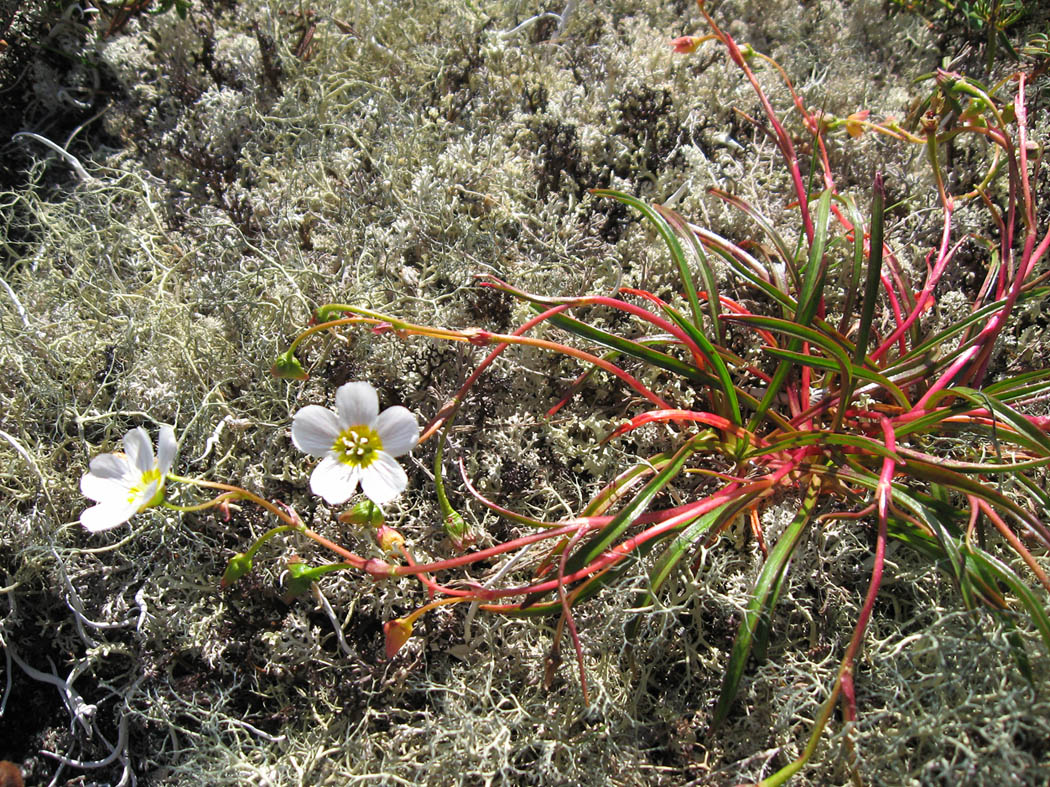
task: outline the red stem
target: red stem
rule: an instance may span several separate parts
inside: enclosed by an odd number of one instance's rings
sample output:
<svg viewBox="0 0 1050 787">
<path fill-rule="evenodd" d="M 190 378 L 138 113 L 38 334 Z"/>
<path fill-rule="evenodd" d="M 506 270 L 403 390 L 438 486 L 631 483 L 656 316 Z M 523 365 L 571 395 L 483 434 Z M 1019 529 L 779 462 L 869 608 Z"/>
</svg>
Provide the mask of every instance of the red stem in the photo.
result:
<svg viewBox="0 0 1050 787">
<path fill-rule="evenodd" d="M 796 154 L 791 140 L 782 127 L 773 108 L 740 50 L 731 36 L 721 30 L 707 12 L 702 0 L 698 0 L 699 8 L 715 35 L 726 47 L 730 57 L 744 73 L 762 104 L 765 113 L 773 129 L 778 146 L 790 171 L 800 209 L 801 216 L 808 243 L 812 245 L 815 231 L 808 207 L 808 193 L 798 165 Z"/>
<path fill-rule="evenodd" d="M 895 460 L 884 456 L 876 494 L 878 515 L 878 529 L 873 568 L 868 590 L 850 643 L 844 656 L 839 676 L 846 707 L 844 714 L 846 721 L 854 721 L 856 717 L 856 700 L 853 679 L 853 671 L 855 659 L 861 648 L 864 633 L 873 611 L 874 604 L 880 588 L 883 571 L 888 527 L 888 513 L 891 494 L 891 484 L 896 466 Z M 888 419 L 882 418 L 880 422 L 883 430 L 885 447 L 891 452 L 895 451 L 896 443 L 892 425 Z"/>
</svg>

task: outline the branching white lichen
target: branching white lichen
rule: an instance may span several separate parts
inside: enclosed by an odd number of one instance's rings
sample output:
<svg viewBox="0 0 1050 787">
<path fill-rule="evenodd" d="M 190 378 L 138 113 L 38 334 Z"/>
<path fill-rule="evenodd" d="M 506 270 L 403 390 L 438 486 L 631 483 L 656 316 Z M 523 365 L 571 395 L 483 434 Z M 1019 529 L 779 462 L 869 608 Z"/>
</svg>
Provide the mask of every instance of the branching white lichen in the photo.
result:
<svg viewBox="0 0 1050 787">
<path fill-rule="evenodd" d="M 23 131 L 15 134 L 11 139 L 17 139 L 23 137 L 30 139 L 44 145 L 57 154 L 70 165 L 81 181 L 90 183 L 93 179 L 76 157 L 71 154 L 66 150 L 55 143 L 39 134 L 33 132 Z"/>
<path fill-rule="evenodd" d="M 720 59 L 687 66 L 671 58 L 666 40 L 699 29 L 698 15 L 677 16 L 666 2 L 562 3 L 519 24 L 521 2 L 322 0 L 302 16 L 271 0 L 247 0 L 208 17 L 144 16 L 98 47 L 109 77 L 122 83 L 105 113 L 66 149 L 51 132 L 26 131 L 37 154 L 23 185 L 1 194 L 0 401 L 0 636 L 6 663 L 0 740 L 34 684 L 43 684 L 56 705 L 20 753 L 38 784 L 88 768 L 99 782 L 175 784 L 730 784 L 767 775 L 797 752 L 841 658 L 842 637 L 862 598 L 868 534 L 830 523 L 799 555 L 777 609 L 776 643 L 741 695 L 739 712 L 716 734 L 705 729 L 737 621 L 756 571 L 758 551 L 742 529 L 705 551 L 649 605 L 635 609 L 646 576 L 641 562 L 577 611 L 594 703 L 583 708 L 576 676 L 563 668 L 543 687 L 552 623 L 449 612 L 429 619 L 405 657 L 382 661 L 381 624 L 421 603 L 415 588 L 340 573 L 289 606 L 278 597 L 282 557 L 327 560 L 291 537 L 266 546 L 249 581 L 220 596 L 215 586 L 227 560 L 273 524 L 247 507 L 181 516 L 150 510 L 126 530 L 89 542 L 74 523 L 85 504 L 75 487 L 91 455 L 112 450 L 133 426 L 173 423 L 192 472 L 224 477 L 293 505 L 309 525 L 364 550 L 371 544 L 307 494 L 308 469 L 289 441 L 290 415 L 351 379 L 364 379 L 429 418 L 476 363 L 475 348 L 448 350 L 365 333 L 318 343 L 305 360 L 313 377 L 301 386 L 271 379 L 267 368 L 319 303 L 338 299 L 455 327 L 515 322 L 522 312 L 476 292 L 472 274 L 492 271 L 528 289 L 562 295 L 674 281 L 657 243 L 636 222 L 588 196 L 586 188 L 609 185 L 663 202 L 735 241 L 753 237 L 746 221 L 705 192 L 709 185 L 731 190 L 783 224 L 787 200 L 770 141 L 735 110 L 755 115 L 753 94 Z M 1036 693 L 1012 669 L 1007 632 L 954 613 L 953 588 L 894 553 L 885 614 L 875 618 L 860 668 L 861 722 L 823 748 L 800 784 L 839 781 L 837 754 L 849 742 L 870 782 L 1006 784 L 1050 778 L 1046 658 L 1032 662 Z M 479 490 L 535 517 L 565 515 L 631 455 L 593 444 L 623 413 L 602 403 L 606 383 L 595 381 L 581 422 L 540 418 L 580 370 L 524 349 L 494 366 L 449 442 Z M 910 16 L 886 19 L 877 1 L 798 3 L 730 0 L 718 9 L 736 37 L 776 56 L 806 88 L 804 101 L 844 116 L 862 106 L 887 114 L 906 112 L 914 76 L 932 68 L 928 32 Z M 890 232 L 906 264 L 920 267 L 929 229 L 925 167 L 866 137 L 832 153 L 859 190 L 875 164 L 891 163 L 902 215 Z M 446 556 L 425 455 L 390 518 L 420 552 Z M 66 86 L 49 67 L 40 74 L 39 106 L 59 106 L 59 91 L 102 110 L 90 73 Z M 450 468 L 455 497 L 486 540 L 500 524 L 468 499 Z M 536 47 L 521 32 L 545 19 L 557 19 L 556 42 Z M 531 552 L 492 567 L 492 583 L 539 559 Z M 780 108 L 791 105 L 770 72 L 759 73 Z M 770 528 L 791 511 L 790 499 L 767 512 Z M 629 643 L 623 629 L 637 614 L 640 633 Z M 313 49 L 296 53 L 311 25 Z M 658 441 L 639 435 L 642 456 Z"/>
</svg>

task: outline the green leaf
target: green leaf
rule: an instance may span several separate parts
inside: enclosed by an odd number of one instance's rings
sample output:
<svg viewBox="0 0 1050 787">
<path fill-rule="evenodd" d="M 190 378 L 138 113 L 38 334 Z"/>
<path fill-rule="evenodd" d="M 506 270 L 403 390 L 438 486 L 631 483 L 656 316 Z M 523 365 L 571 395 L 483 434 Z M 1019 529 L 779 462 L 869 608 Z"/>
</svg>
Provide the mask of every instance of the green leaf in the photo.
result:
<svg viewBox="0 0 1050 787">
<path fill-rule="evenodd" d="M 779 318 L 754 315 L 730 315 L 726 319 L 745 323 L 769 330 L 781 332 L 791 337 L 790 349 L 786 351 L 785 358 L 797 359 L 803 341 L 821 348 L 833 358 L 841 376 L 841 387 L 848 390 L 852 387 L 853 366 L 845 350 L 835 342 L 821 333 L 798 322 Z M 777 371 L 785 378 L 794 364 L 786 360 L 778 365 Z M 777 378 L 776 373 L 761 403 L 766 405 Z M 752 424 L 756 423 L 753 417 Z"/>
<path fill-rule="evenodd" d="M 1050 654 L 1050 616 L 1048 616 L 1046 602 L 1039 599 L 1023 580 L 1005 563 L 987 552 L 972 548 L 968 556 L 978 564 L 994 574 L 996 578 L 1006 584 L 1018 599 L 1027 612 L 1041 637 L 1048 654 Z"/>
<path fill-rule="evenodd" d="M 622 192 L 608 189 L 595 189 L 590 192 L 596 196 L 612 198 L 641 212 L 656 228 L 667 246 L 676 265 L 690 305 L 694 326 L 698 328 L 702 325 L 701 310 L 697 293 L 684 252 L 673 229 L 664 217 L 656 210 L 645 202 Z"/>
<path fill-rule="evenodd" d="M 689 440 L 677 451 L 669 462 L 624 506 L 608 524 L 575 551 L 566 563 L 566 573 L 571 574 L 583 568 L 592 562 L 617 541 L 620 537 L 648 507 L 654 497 L 664 489 L 683 469 L 689 458 L 709 442 L 709 435 L 702 433 Z"/>
<path fill-rule="evenodd" d="M 938 555 L 946 558 L 951 568 L 950 575 L 963 594 L 965 600 L 969 598 L 964 572 L 964 560 L 960 552 L 957 540 L 959 531 L 956 520 L 961 516 L 959 512 L 948 506 L 931 501 L 930 505 L 920 501 L 919 495 L 909 494 L 902 485 L 894 484 L 891 488 L 891 496 L 894 503 L 900 507 L 910 511 L 930 528 L 939 547 Z M 858 482 L 875 489 L 878 484 L 878 478 L 858 479 Z"/>
<path fill-rule="evenodd" d="M 927 461 L 934 461 L 957 473 L 985 475 L 1010 474 L 1018 479 L 1025 478 L 1019 472 L 1046 466 L 1050 463 L 1050 457 L 1000 464 L 996 463 L 964 462 L 947 459 L 899 447 L 899 452 L 904 458 L 913 457 Z"/>
<path fill-rule="evenodd" d="M 831 191 L 826 189 L 819 198 L 816 224 L 808 261 L 802 273 L 802 286 L 792 323 L 783 319 L 779 322 L 791 325 L 796 329 L 810 325 L 813 321 L 821 300 L 826 270 L 824 251 L 827 239 L 828 222 L 830 209 Z M 746 426 L 749 431 L 755 431 L 773 402 L 780 393 L 793 367 L 790 362 L 782 361 L 777 367 L 758 407 Z M 791 352 L 800 350 L 802 342 L 797 338 L 791 338 L 788 348 Z M 734 319 L 777 319 L 737 315 Z M 845 366 L 842 373 L 847 374 Z"/>
<path fill-rule="evenodd" d="M 943 348 L 951 345 L 954 338 L 970 329 L 982 326 L 1006 305 L 1006 300 L 1002 299 L 986 305 L 931 337 L 897 359 L 895 363 L 882 370 L 885 375 L 893 377 L 900 371 L 907 369 L 925 356 L 933 355 L 937 357 L 936 366 L 930 369 L 943 368 L 953 359 L 966 350 L 969 345 L 969 340 L 963 341 L 951 353 L 943 353 Z M 1050 287 L 1039 287 L 1023 291 L 1018 297 L 1015 307 L 1032 300 L 1043 301 L 1050 295 Z"/>
<path fill-rule="evenodd" d="M 1014 399 L 1041 395 L 1050 391 L 1050 369 L 1043 369 L 1019 374 L 1012 377 L 1002 379 L 984 387 L 982 392 L 996 397 L 1005 402 Z"/>
<path fill-rule="evenodd" d="M 664 310 L 673 321 L 689 335 L 702 351 L 706 360 L 712 367 L 718 380 L 718 385 L 713 387 L 724 397 L 725 406 L 720 414 L 737 425 L 742 425 L 742 418 L 739 403 L 734 384 L 727 366 L 722 359 L 718 350 L 701 331 L 684 319 L 677 311 L 665 306 Z"/>
<path fill-rule="evenodd" d="M 661 471 L 674 457 L 674 453 L 667 451 L 654 456 L 631 467 L 622 473 L 590 500 L 588 504 L 581 513 L 580 517 L 594 516 L 602 514 L 644 476 Z"/>
<path fill-rule="evenodd" d="M 861 435 L 825 432 L 821 431 L 797 431 L 786 437 L 748 452 L 742 459 L 749 460 L 762 456 L 812 445 L 844 446 L 859 449 L 861 456 L 868 454 L 890 459 L 898 463 L 904 463 L 904 459 L 898 454 L 887 449 L 883 443 Z"/>
<path fill-rule="evenodd" d="M 1044 432 L 1033 425 L 1029 420 L 1012 408 L 986 392 L 960 386 L 938 392 L 929 398 L 928 406 L 932 407 L 945 398 L 957 396 L 963 398 L 976 405 L 990 410 L 1009 425 L 1016 433 L 1024 437 L 1028 444 L 1037 447 L 1044 456 L 1050 456 L 1050 438 Z"/>
<path fill-rule="evenodd" d="M 818 310 L 822 296 L 827 264 L 825 258 L 825 248 L 827 243 L 831 196 L 830 188 L 821 193 L 817 208 L 817 219 L 814 229 L 814 238 L 810 248 L 810 254 L 805 268 L 802 272 L 802 289 L 800 293 L 798 306 L 795 316 L 795 322 L 804 326 L 811 323 Z"/>
<path fill-rule="evenodd" d="M 861 310 L 861 315 L 853 360 L 859 366 L 865 363 L 868 343 L 879 289 L 883 258 L 884 205 L 885 193 L 881 173 L 877 172 L 874 180 L 871 212 L 869 258 Z M 862 239 L 862 229 L 856 225 L 853 230 L 858 239 Z"/>
<path fill-rule="evenodd" d="M 636 605 L 643 608 L 649 606 L 685 555 L 695 549 L 698 541 L 712 531 L 718 532 L 724 524 L 738 516 L 740 512 L 748 507 L 760 493 L 755 493 L 740 500 L 729 503 L 706 513 L 687 525 L 671 539 L 670 543 L 649 572 L 649 587 Z M 629 641 L 634 641 L 642 619 L 639 614 L 629 624 L 626 635 Z"/>
<path fill-rule="evenodd" d="M 620 580 L 626 572 L 634 567 L 636 561 L 625 559 L 607 569 L 582 581 L 572 592 L 573 603 L 577 604 L 593 596 L 603 588 Z M 564 608 L 560 600 L 535 603 L 532 597 L 525 600 L 520 608 L 502 613 L 512 617 L 528 618 L 563 614 Z M 661 539 L 653 539 L 638 546 L 633 553 L 636 559 L 643 558 L 659 543 Z"/>
<path fill-rule="evenodd" d="M 792 264 L 794 256 L 785 239 L 776 231 L 775 227 L 761 212 L 745 201 L 718 188 L 709 188 L 708 192 L 744 213 L 755 222 L 770 240 L 785 264 L 788 265 L 794 278 L 796 286 L 800 285 L 797 272 Z"/>
<path fill-rule="evenodd" d="M 728 715 L 731 704 L 737 693 L 757 632 L 762 640 L 768 638 L 768 628 L 781 586 L 795 551 L 807 527 L 811 523 L 818 499 L 820 488 L 819 478 L 814 477 L 801 502 L 798 513 L 776 542 L 764 564 L 737 632 L 726 671 L 721 692 L 713 716 L 712 727 L 718 727 Z"/>
<path fill-rule="evenodd" d="M 897 404 L 906 410 L 910 410 L 911 406 L 902 390 L 895 383 L 885 376 L 864 367 L 850 365 L 851 376 L 880 386 L 896 400 Z M 775 357 L 786 359 L 802 365 L 829 371 L 837 371 L 841 372 L 842 368 L 838 363 L 820 356 L 808 355 L 771 347 L 761 347 L 762 351 Z"/>
<path fill-rule="evenodd" d="M 863 220 L 852 196 L 835 194 L 833 198 L 843 204 L 853 226 L 853 258 L 852 265 L 843 265 L 840 280 L 842 290 L 846 296 L 841 308 L 842 315 L 838 328 L 840 334 L 848 331 L 853 317 L 856 297 L 861 290 L 860 280 L 864 264 L 864 241 Z"/>
<path fill-rule="evenodd" d="M 763 292 L 790 313 L 795 311 L 798 303 L 791 296 L 772 284 L 763 277 L 768 275 L 763 266 L 751 255 L 737 245 L 711 231 L 696 227 L 695 231 L 698 238 L 704 246 L 719 255 L 737 275 Z"/>
<path fill-rule="evenodd" d="M 676 212 L 666 207 L 658 205 L 655 207 L 679 235 L 687 240 L 699 263 L 701 276 L 706 290 L 708 314 L 712 324 L 712 331 L 718 344 L 725 344 L 725 330 L 720 318 L 721 307 L 715 273 L 702 244 L 698 240 L 686 219 Z"/>
<path fill-rule="evenodd" d="M 563 314 L 555 314 L 547 322 L 580 337 L 608 347 L 658 368 L 671 372 L 704 386 L 717 384 L 717 378 L 665 353 L 652 349 L 641 342 L 620 337 Z M 539 312 L 543 309 L 534 306 Z"/>
</svg>

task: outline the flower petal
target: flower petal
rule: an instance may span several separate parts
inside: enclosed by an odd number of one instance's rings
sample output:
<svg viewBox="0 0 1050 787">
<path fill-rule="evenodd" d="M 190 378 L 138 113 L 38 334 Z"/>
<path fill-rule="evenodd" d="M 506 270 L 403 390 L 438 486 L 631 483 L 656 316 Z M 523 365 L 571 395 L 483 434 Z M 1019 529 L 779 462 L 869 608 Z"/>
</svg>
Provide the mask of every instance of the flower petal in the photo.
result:
<svg viewBox="0 0 1050 787">
<path fill-rule="evenodd" d="M 349 466 L 330 456 L 322 460 L 312 473 L 310 481 L 311 491 L 325 499 L 330 505 L 338 505 L 344 503 L 356 492 L 360 470 L 356 467 Z"/>
<path fill-rule="evenodd" d="M 293 418 L 292 431 L 292 442 L 300 450 L 315 457 L 324 457 L 332 450 L 334 442 L 340 432 L 337 416 L 330 410 L 318 405 L 309 405 L 299 410 Z"/>
<path fill-rule="evenodd" d="M 89 532 L 98 532 L 119 526 L 131 518 L 137 512 L 137 507 L 130 503 L 104 502 L 84 510 L 80 515 L 80 522 Z"/>
<path fill-rule="evenodd" d="M 366 468 L 361 471 L 362 492 L 378 505 L 382 505 L 391 501 L 401 494 L 407 486 L 408 480 L 405 472 L 394 458 L 383 451 L 378 451 L 374 461 Z"/>
<path fill-rule="evenodd" d="M 132 468 L 126 456 L 110 453 L 96 456 L 90 461 L 89 471 L 92 476 L 108 479 L 118 479 L 132 475 Z"/>
<path fill-rule="evenodd" d="M 382 443 L 384 451 L 394 457 L 407 453 L 415 446 L 419 436 L 419 428 L 415 417 L 407 408 L 400 406 L 393 406 L 382 412 L 378 417 L 375 424 L 375 429 Z"/>
<path fill-rule="evenodd" d="M 123 477 L 100 476 L 93 471 L 82 476 L 80 483 L 81 492 L 86 497 L 99 503 L 124 503 L 128 498 L 131 484 L 130 480 Z M 92 464 L 94 469 L 94 460 Z"/>
<path fill-rule="evenodd" d="M 153 445 L 146 430 L 140 426 L 128 432 L 123 439 L 124 448 L 131 466 L 142 474 L 154 468 Z"/>
<path fill-rule="evenodd" d="M 336 393 L 336 404 L 340 427 L 344 429 L 350 426 L 361 425 L 373 425 L 379 412 L 378 397 L 374 388 L 368 382 L 351 382 L 340 386 Z"/>
<path fill-rule="evenodd" d="M 157 464 L 162 476 L 167 474 L 173 465 L 177 449 L 177 444 L 174 431 L 172 427 L 164 424 L 159 430 L 157 452 Z"/>
</svg>

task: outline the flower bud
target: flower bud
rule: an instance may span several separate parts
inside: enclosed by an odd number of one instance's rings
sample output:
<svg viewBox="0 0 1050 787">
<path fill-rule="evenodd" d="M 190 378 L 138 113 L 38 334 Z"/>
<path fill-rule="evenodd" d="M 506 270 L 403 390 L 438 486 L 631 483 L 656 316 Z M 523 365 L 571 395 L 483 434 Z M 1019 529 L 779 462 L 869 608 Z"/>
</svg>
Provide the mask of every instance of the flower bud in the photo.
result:
<svg viewBox="0 0 1050 787">
<path fill-rule="evenodd" d="M 379 527 L 376 532 L 376 539 L 381 549 L 388 554 L 395 553 L 405 542 L 405 538 L 395 529 L 384 524 Z"/>
<path fill-rule="evenodd" d="M 446 533 L 453 545 L 457 550 L 464 551 L 476 541 L 476 536 L 472 533 L 468 524 L 464 518 L 458 512 L 452 512 L 446 516 L 444 525 Z"/>
<path fill-rule="evenodd" d="M 486 587 L 474 582 L 467 582 L 466 585 L 475 595 L 475 599 L 479 601 L 494 601 L 500 598 L 499 594 L 491 588 Z"/>
<path fill-rule="evenodd" d="M 388 659 L 392 659 L 408 640 L 411 637 L 413 625 L 409 619 L 405 618 L 399 618 L 385 623 L 383 628 L 385 637 L 385 654 Z"/>
<path fill-rule="evenodd" d="M 691 54 L 696 50 L 703 39 L 697 36 L 684 36 L 672 39 L 669 43 L 674 53 L 679 54 Z"/>
<path fill-rule="evenodd" d="M 370 500 L 365 500 L 357 503 L 350 509 L 339 514 L 337 519 L 344 524 L 351 524 L 360 526 L 379 527 L 383 525 L 385 520 L 381 509 Z"/>
<path fill-rule="evenodd" d="M 308 375 L 290 349 L 289 351 L 277 357 L 271 369 L 271 374 L 280 379 L 292 379 L 301 380 L 306 379 Z"/>
<path fill-rule="evenodd" d="M 939 117 L 932 109 L 923 114 L 920 122 L 924 133 L 928 135 L 935 135 L 939 124 Z"/>
<path fill-rule="evenodd" d="M 936 82 L 940 85 L 950 90 L 955 88 L 959 82 L 963 81 L 962 77 L 957 72 L 950 72 L 937 67 L 936 74 Z"/>
<path fill-rule="evenodd" d="M 252 570 L 252 559 L 243 553 L 239 553 L 231 558 L 225 571 L 220 584 L 220 588 L 225 589 L 231 585 L 247 573 Z"/>
<path fill-rule="evenodd" d="M 396 568 L 383 560 L 373 559 L 366 560 L 362 569 L 371 576 L 373 580 L 378 581 L 396 576 Z"/>
<path fill-rule="evenodd" d="M 315 312 L 312 322 L 315 324 L 321 324 L 336 319 L 337 315 L 341 314 L 344 310 L 337 305 L 329 305 L 318 308 Z"/>
<path fill-rule="evenodd" d="M 467 337 L 470 344 L 480 347 L 484 347 L 492 344 L 494 340 L 492 332 L 479 328 L 469 328 L 463 331 Z"/>
<path fill-rule="evenodd" d="M 287 580 L 285 584 L 285 590 L 284 601 L 287 603 L 307 592 L 316 578 L 316 573 L 308 564 L 293 556 L 289 561 L 287 567 Z"/>
</svg>

